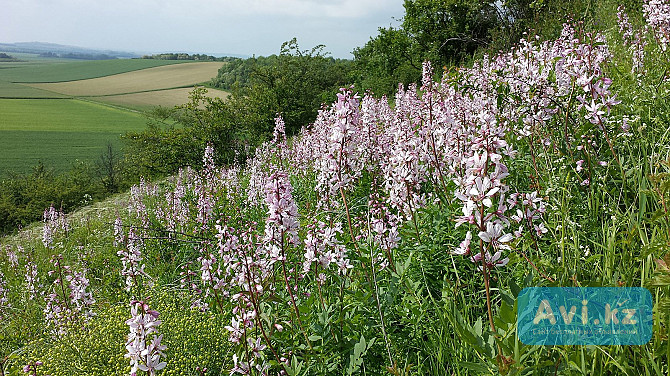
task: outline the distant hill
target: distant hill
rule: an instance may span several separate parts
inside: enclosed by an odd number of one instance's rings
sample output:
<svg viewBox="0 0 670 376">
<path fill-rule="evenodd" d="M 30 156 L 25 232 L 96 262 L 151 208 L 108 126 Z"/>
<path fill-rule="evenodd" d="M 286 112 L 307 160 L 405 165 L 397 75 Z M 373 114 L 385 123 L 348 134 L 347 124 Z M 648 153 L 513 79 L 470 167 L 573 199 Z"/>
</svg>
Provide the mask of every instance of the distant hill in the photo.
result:
<svg viewBox="0 0 670 376">
<path fill-rule="evenodd" d="M 44 56 L 88 60 L 112 59 L 119 58 L 136 58 L 141 56 L 135 53 L 109 50 L 99 50 L 80 47 L 40 42 L 19 42 L 17 43 L 0 43 L 0 51 L 22 53 L 32 53 L 39 54 Z"/>
</svg>

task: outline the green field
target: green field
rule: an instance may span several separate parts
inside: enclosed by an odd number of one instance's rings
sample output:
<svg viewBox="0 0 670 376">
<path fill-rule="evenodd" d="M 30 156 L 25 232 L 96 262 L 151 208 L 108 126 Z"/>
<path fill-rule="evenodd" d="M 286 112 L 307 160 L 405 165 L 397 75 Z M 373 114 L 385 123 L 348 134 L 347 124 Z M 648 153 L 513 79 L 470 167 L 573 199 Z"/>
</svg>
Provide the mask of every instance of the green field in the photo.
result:
<svg viewBox="0 0 670 376">
<path fill-rule="evenodd" d="M 138 59 L 116 59 L 114 60 L 80 61 L 56 62 L 52 60 L 47 60 L 42 63 L 36 63 L 36 61 L 29 61 L 21 63 L 12 62 L 8 63 L 0 63 L 0 80 L 12 82 L 25 82 L 29 83 L 48 82 L 61 82 L 93 78 L 101 77 L 138 70 L 160 66 L 187 62 L 188 61 L 166 60 Z"/>
<path fill-rule="evenodd" d="M 11 172 L 26 173 L 41 161 L 47 167 L 59 171 L 67 171 L 76 160 L 88 161 L 97 160 L 109 141 L 121 147 L 120 136 L 128 132 L 144 129 L 146 121 L 141 112 L 160 105 L 169 107 L 187 102 L 192 85 L 205 81 L 214 76 L 222 63 L 206 62 L 170 65 L 185 62 L 142 59 L 127 59 L 92 61 L 67 61 L 16 56 L 26 60 L 22 62 L 0 63 L 0 178 L 8 176 Z M 87 94 L 101 95 L 89 99 L 104 103 L 98 103 L 73 97 Z M 110 94 L 134 93 L 130 95 L 110 96 Z M 216 91 L 220 96 L 226 93 Z M 189 88 L 172 89 L 185 86 Z"/>
<path fill-rule="evenodd" d="M 0 176 L 6 176 L 11 172 L 23 173 L 28 172 L 40 161 L 47 167 L 60 171 L 66 170 L 77 160 L 96 160 L 103 151 L 109 141 L 119 144 L 119 136 L 129 131 L 144 129 L 146 119 L 140 114 L 113 108 L 100 104 L 71 99 L 0 99 L 0 172 Z"/>
<path fill-rule="evenodd" d="M 66 96 L 62 94 L 48 91 L 24 85 L 1 80 L 0 81 L 0 98 L 18 98 L 22 99 L 37 98 L 65 98 Z"/>
<path fill-rule="evenodd" d="M 156 67 L 90 79 L 55 83 L 26 83 L 25 85 L 66 95 L 81 97 L 116 95 L 185 87 L 192 87 L 196 84 L 208 81 L 217 74 L 223 63 L 219 62 L 192 62 L 194 63 L 172 65 Z"/>
</svg>

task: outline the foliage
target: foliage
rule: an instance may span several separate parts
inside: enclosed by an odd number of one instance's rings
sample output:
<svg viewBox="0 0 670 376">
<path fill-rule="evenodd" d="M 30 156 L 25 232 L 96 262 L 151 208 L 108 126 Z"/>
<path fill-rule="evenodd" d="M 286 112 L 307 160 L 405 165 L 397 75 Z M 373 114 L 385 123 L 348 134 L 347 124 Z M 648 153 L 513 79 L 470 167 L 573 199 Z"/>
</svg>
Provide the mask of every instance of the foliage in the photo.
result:
<svg viewBox="0 0 670 376">
<path fill-rule="evenodd" d="M 20 60 L 13 56 L 6 53 L 0 53 L 0 62 L 15 62 L 20 61 Z"/>
<path fill-rule="evenodd" d="M 141 132 L 128 133 L 123 136 L 127 146 L 126 163 L 136 176 L 161 177 L 173 172 L 184 166 L 198 166 L 203 155 L 193 150 L 203 150 L 207 143 L 215 145 L 220 151 L 217 157 L 218 163 L 231 163 L 242 159 L 254 143 L 254 137 L 258 137 L 249 127 L 249 123 L 256 123 L 264 113 L 260 110 L 251 111 L 254 104 L 251 100 L 245 101 L 235 98 L 225 101 L 218 98 L 206 97 L 206 88 L 196 88 L 191 92 L 189 102 L 171 109 L 161 108 L 154 109 L 149 115 L 149 121 L 147 129 Z"/>
<path fill-rule="evenodd" d="M 127 190 L 131 185 L 139 182 L 139 177 L 134 175 L 137 170 L 120 157 L 119 152 L 112 144 L 108 144 L 107 150 L 99 156 L 99 160 L 95 162 L 78 162 L 72 165 L 70 170 L 63 172 L 48 168 L 40 163 L 33 167 L 32 171 L 27 174 L 11 174 L 2 180 L 0 187 L 0 234 L 9 234 L 42 219 L 44 209 L 51 205 L 64 211 L 69 212 L 105 198 L 113 194 Z"/>
<path fill-rule="evenodd" d="M 246 107 L 241 97 L 225 105 L 202 99 L 196 90 L 192 103 L 166 115 L 184 124 L 157 136 L 194 133 L 173 147 L 195 167 L 184 167 L 167 179 L 134 185 L 124 202 L 91 220 L 78 221 L 49 208 L 41 232 L 7 239 L 0 271 L 0 313 L 21 312 L 3 322 L 3 370 L 16 375 L 23 368 L 72 373 L 89 358 L 100 372 L 128 372 L 133 364 L 145 373 L 170 374 L 351 374 L 662 375 L 669 373 L 668 347 L 670 260 L 668 256 L 670 188 L 668 44 L 670 7 L 662 1 L 650 0 L 639 14 L 609 2 L 600 2 L 588 11 L 601 16 L 597 30 L 587 22 L 565 23 L 556 39 L 524 38 L 514 49 L 479 59 L 470 66 L 448 71 L 437 81 L 430 62 L 422 63 L 420 84 L 400 85 L 392 101 L 342 88 L 332 105 L 321 108 L 314 122 L 289 139 L 282 115 L 274 117 L 270 139 L 251 151 L 245 164 L 232 163 L 203 136 L 211 128 L 238 141 L 237 130 L 252 133 L 258 129 L 244 124 L 267 121 L 268 112 L 247 115 L 241 129 L 219 127 Z M 527 286 L 647 286 L 656 300 L 653 338 L 643 346 L 526 346 L 516 336 L 517 295 Z M 86 269 L 98 314 L 80 332 L 107 335 L 109 340 L 91 344 L 88 337 L 66 327 L 65 334 L 51 331 L 43 287 L 63 286 L 48 262 L 55 255 L 75 273 Z M 141 325 L 153 327 L 151 336 L 138 338 L 136 321 L 140 313 L 150 316 Z M 248 95 L 249 106 L 271 106 L 272 102 Z M 138 363 L 137 348 L 147 347 Z"/>
<path fill-rule="evenodd" d="M 355 62 L 355 73 L 361 88 L 371 88 L 379 95 L 391 95 L 397 88 L 397 82 L 408 84 L 419 80 L 421 73 L 421 62 L 429 60 L 438 68 L 451 66 L 468 59 L 477 50 L 488 45 L 491 39 L 491 32 L 502 24 L 498 3 L 491 1 L 449 0 L 404 0 L 405 14 L 400 28 L 380 28 L 378 35 L 371 39 L 366 45 L 354 50 Z"/>
<path fill-rule="evenodd" d="M 470 55 L 480 46 L 487 44 L 490 37 L 489 30 L 497 26 L 499 22 L 496 4 L 491 1 L 447 0 L 434 1 L 430 0 L 409 0 L 404 2 L 405 14 L 403 21 L 403 28 L 417 45 L 423 58 L 433 62 L 438 66 L 452 62 L 457 62 Z"/>
<path fill-rule="evenodd" d="M 232 90 L 232 94 L 225 100 L 207 97 L 205 88 L 195 89 L 191 94 L 189 103 L 170 109 L 158 108 L 150 114 L 151 121 L 147 130 L 128 134 L 124 137 L 129 147 L 129 165 L 137 167 L 136 174 L 152 177 L 175 173 L 180 166 L 198 166 L 202 156 L 193 150 L 204 150 L 205 144 L 210 143 L 217 152 L 216 163 L 243 162 L 256 146 L 270 137 L 274 126 L 274 117 L 280 113 L 285 120 L 287 133 L 292 134 L 315 119 L 321 104 L 346 82 L 349 63 L 343 60 L 333 59 L 323 52 L 323 46 L 318 46 L 310 50 L 301 50 L 294 39 L 283 44 L 279 55 L 232 61 L 221 68 L 218 77 L 211 82 L 213 86 Z"/>
<path fill-rule="evenodd" d="M 162 53 L 160 54 L 144 55 L 140 58 L 144 59 L 167 60 L 186 60 L 209 61 L 223 61 L 227 62 L 229 61 L 233 62 L 239 60 L 239 58 L 231 57 L 215 57 L 211 55 L 201 54 L 175 53 Z"/>
<path fill-rule="evenodd" d="M 41 166 L 37 166 L 31 175 L 18 176 L 12 179 L 4 180 L 0 188 L 0 229 L 1 233 L 7 233 L 41 219 L 45 207 L 52 205 L 68 210 L 88 203 L 87 197 L 92 197 L 95 191 L 89 166 L 80 164 L 68 174 L 57 175 Z"/>
<path fill-rule="evenodd" d="M 464 0 L 405 0 L 404 5 L 405 13 L 400 27 L 379 28 L 377 36 L 371 38 L 365 45 L 354 50 L 354 76 L 358 87 L 362 90 L 370 89 L 378 95 L 392 96 L 399 82 L 406 84 L 420 80 L 422 61 L 432 61 L 438 72 L 472 61 L 472 56 L 486 54 L 494 55 L 513 47 L 527 34 L 540 36 L 543 41 L 559 37 L 564 21 L 570 19 L 595 23 L 595 4 L 600 2 L 537 0 L 480 1 Z"/>
<path fill-rule="evenodd" d="M 329 57 L 322 44 L 309 50 L 301 50 L 295 38 L 282 44 L 279 55 L 273 55 L 266 57 L 255 57 L 231 62 L 220 69 L 219 74 L 212 82 L 213 86 L 233 91 L 233 96 L 237 98 L 262 97 L 267 104 L 264 115 L 268 116 L 268 121 L 264 124 L 258 124 L 253 127 L 268 135 L 272 131 L 273 119 L 276 114 L 282 114 L 289 134 L 294 134 L 305 124 L 312 122 L 316 117 L 318 109 L 335 93 L 338 88 L 347 84 L 350 61 Z"/>
<path fill-rule="evenodd" d="M 38 372 L 52 376 L 67 375 L 83 375 L 96 376 L 125 374 L 129 371 L 128 362 L 123 356 L 127 327 L 124 323 L 130 312 L 125 305 L 117 304 L 98 307 L 96 317 L 82 330 L 74 331 L 60 338 L 45 338 L 29 344 L 6 364 L 7 369 L 12 369 L 16 365 L 22 365 L 33 359 L 40 359 L 44 365 Z M 206 368 L 213 374 L 218 374 L 224 371 L 219 360 L 228 357 L 228 352 L 225 337 L 220 334 L 225 331 L 225 322 L 216 316 L 203 315 L 196 311 L 184 309 L 183 297 L 173 292 L 157 291 L 150 300 L 161 313 L 161 318 L 165 323 L 164 329 L 169 335 L 164 337 L 164 342 L 169 349 L 169 366 L 162 375 L 186 376 L 195 374 L 196 367 Z"/>
<path fill-rule="evenodd" d="M 361 88 L 370 89 L 373 93 L 384 94 L 393 93 L 397 88 L 398 83 L 408 84 L 419 80 L 420 76 L 422 57 L 417 50 L 410 37 L 404 29 L 387 28 L 379 28 L 379 35 L 369 41 L 364 47 L 356 48 L 353 52 L 355 59 L 355 68 L 356 81 Z"/>
</svg>

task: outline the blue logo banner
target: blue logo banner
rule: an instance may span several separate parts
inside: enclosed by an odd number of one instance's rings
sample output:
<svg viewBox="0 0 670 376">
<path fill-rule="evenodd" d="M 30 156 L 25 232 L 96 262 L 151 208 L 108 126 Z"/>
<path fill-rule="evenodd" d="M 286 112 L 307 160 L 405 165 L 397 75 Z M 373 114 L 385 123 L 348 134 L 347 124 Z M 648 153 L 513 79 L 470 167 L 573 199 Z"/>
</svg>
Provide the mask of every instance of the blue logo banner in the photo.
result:
<svg viewBox="0 0 670 376">
<path fill-rule="evenodd" d="M 647 289 L 639 287 L 532 287 L 523 289 L 518 296 L 517 330 L 520 341 L 528 345 L 644 345 L 651 339 L 653 323 L 652 313 L 653 305 L 652 295 Z"/>
</svg>

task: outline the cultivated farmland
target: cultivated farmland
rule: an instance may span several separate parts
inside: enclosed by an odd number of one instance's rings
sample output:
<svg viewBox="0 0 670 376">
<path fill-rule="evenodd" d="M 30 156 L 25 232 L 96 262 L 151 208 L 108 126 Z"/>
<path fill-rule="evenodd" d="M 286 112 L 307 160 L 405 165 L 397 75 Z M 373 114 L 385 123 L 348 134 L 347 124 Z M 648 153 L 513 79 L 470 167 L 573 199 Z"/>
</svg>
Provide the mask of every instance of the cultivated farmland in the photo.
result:
<svg viewBox="0 0 670 376">
<path fill-rule="evenodd" d="M 135 59 L 124 59 L 89 61 L 69 61 L 61 59 L 42 59 L 35 58 L 22 62 L 1 63 L 0 80 L 25 83 L 50 82 L 61 82 L 94 78 L 118 74 L 138 70 L 161 66 L 183 63 L 182 61 L 170 60 Z"/>
<path fill-rule="evenodd" d="M 208 81 L 215 76 L 222 64 L 221 62 L 201 62 L 166 66 L 145 69 L 109 76 L 78 81 L 54 83 L 45 83 L 29 84 L 33 87 L 72 96 L 97 96 L 121 94 L 192 86 L 197 83 Z"/>
<path fill-rule="evenodd" d="M 107 143 L 111 141 L 118 146 L 120 135 L 130 131 L 142 129 L 145 125 L 145 119 L 141 114 L 125 111 L 94 103 L 71 99 L 1 99 L 0 105 L 0 176 L 5 176 L 10 172 L 27 172 L 41 160 L 45 165 L 62 171 L 70 167 L 75 160 L 94 160 L 101 154 Z"/>
<path fill-rule="evenodd" d="M 21 98 L 25 99 L 30 98 L 65 98 L 66 96 L 61 94 L 47 91 L 19 84 L 6 81 L 0 80 L 0 98 Z"/>
<path fill-rule="evenodd" d="M 147 109 L 157 106 L 169 107 L 179 105 L 185 103 L 188 99 L 189 93 L 194 89 L 190 88 L 178 88 L 174 89 L 170 89 L 154 91 L 136 93 L 117 95 L 96 97 L 91 99 L 102 102 L 140 110 Z M 208 88 L 207 97 L 214 98 L 218 97 L 224 99 L 230 94 L 228 92 Z"/>
<path fill-rule="evenodd" d="M 107 143 L 111 141 L 120 147 L 119 136 L 129 131 L 138 131 L 145 127 L 146 120 L 139 112 L 158 106 L 172 107 L 187 102 L 189 93 L 194 85 L 212 79 L 223 62 L 192 62 L 176 64 L 172 61 L 130 59 L 101 61 L 71 62 L 36 60 L 0 65 L 0 123 L 0 177 L 5 176 L 11 171 L 19 173 L 27 172 L 40 161 L 50 168 L 63 171 L 70 167 L 75 160 L 93 160 L 99 157 Z M 207 96 L 225 98 L 228 93 L 211 89 Z M 75 79 L 68 82 L 35 83 L 41 81 L 64 81 L 68 79 Z M 84 100 L 75 97 L 90 97 Z M 32 80 L 32 83 L 19 83 Z"/>
</svg>

